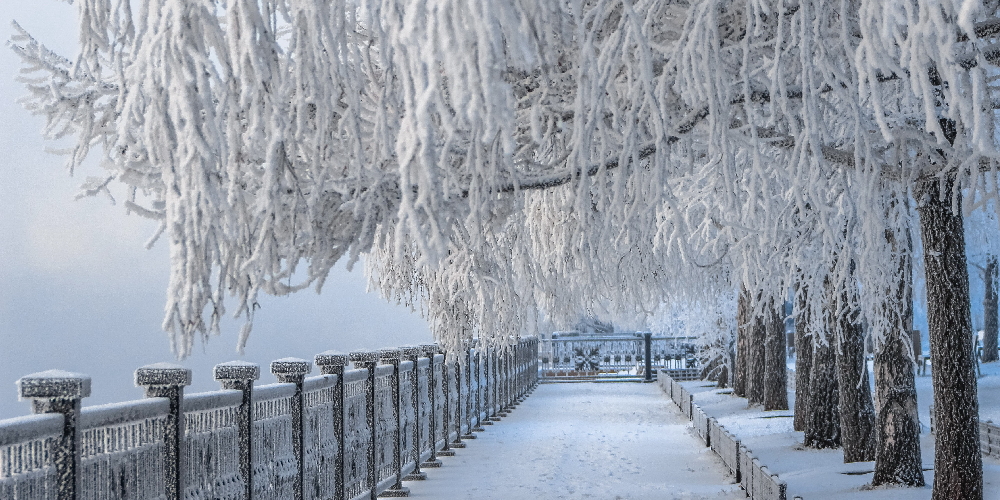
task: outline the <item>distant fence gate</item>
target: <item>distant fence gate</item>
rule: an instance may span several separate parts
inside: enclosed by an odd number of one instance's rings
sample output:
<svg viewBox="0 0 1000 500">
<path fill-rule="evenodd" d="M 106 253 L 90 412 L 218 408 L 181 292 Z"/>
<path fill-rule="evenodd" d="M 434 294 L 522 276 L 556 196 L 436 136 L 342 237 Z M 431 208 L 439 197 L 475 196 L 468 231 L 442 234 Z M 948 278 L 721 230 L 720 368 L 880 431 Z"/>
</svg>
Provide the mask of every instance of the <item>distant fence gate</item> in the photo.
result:
<svg viewBox="0 0 1000 500">
<path fill-rule="evenodd" d="M 157 364 L 138 369 L 135 383 L 146 388 L 147 399 L 80 409 L 82 399 L 90 394 L 90 377 L 56 370 L 27 376 L 18 381 L 20 397 L 32 399 L 34 415 L 0 421 L 0 500 L 155 500 L 206 499 L 343 500 L 406 495 L 401 480 L 421 478 L 420 467 L 440 466 L 435 456 L 447 454 L 487 420 L 496 420 L 537 383 L 538 341 L 531 336 L 505 348 L 479 351 L 473 347 L 458 355 L 465 359 L 447 359 L 436 344 L 344 354 L 329 352 L 315 356 L 322 375 L 307 378 L 313 363 L 288 357 L 270 364 L 279 383 L 255 386 L 261 372 L 257 364 L 235 362 L 216 365 L 214 376 L 224 386 L 221 391 L 184 395 L 183 388 L 191 383 L 191 370 L 175 365 Z"/>
<path fill-rule="evenodd" d="M 552 380 L 565 379 L 632 378 L 654 378 L 659 369 L 692 369 L 697 367 L 695 337 L 683 337 L 654 336 L 649 333 L 598 335 L 555 333 L 552 338 L 540 340 L 539 357 L 541 376 Z"/>
</svg>

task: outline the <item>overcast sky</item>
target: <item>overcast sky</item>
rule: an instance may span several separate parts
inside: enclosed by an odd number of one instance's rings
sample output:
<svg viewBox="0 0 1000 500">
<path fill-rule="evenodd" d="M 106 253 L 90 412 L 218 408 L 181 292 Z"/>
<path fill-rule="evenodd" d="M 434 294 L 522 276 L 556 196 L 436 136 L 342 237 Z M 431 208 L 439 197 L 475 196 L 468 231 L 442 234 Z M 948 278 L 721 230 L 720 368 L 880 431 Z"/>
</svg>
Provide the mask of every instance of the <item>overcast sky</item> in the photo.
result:
<svg viewBox="0 0 1000 500">
<path fill-rule="evenodd" d="M 155 231 L 155 224 L 133 215 L 127 217 L 121 205 L 114 206 L 105 198 L 73 199 L 87 175 L 101 175 L 93 161 L 71 178 L 64 167 L 65 157 L 44 153 L 52 144 L 41 140 L 42 119 L 26 112 L 14 101 L 26 92 L 14 79 L 21 63 L 5 45 L 0 48 L 0 419 L 28 414 L 28 403 L 17 401 L 14 381 L 25 374 L 53 368 L 82 372 L 93 377 L 93 395 L 84 402 L 85 406 L 141 397 L 141 390 L 132 386 L 133 369 L 152 362 L 174 361 L 167 338 L 160 328 L 168 273 L 166 240 L 145 251 L 144 244 Z M 432 341 L 424 319 L 409 309 L 386 302 L 375 293 L 365 293 L 365 278 L 360 265 L 350 274 L 341 266 L 326 284 L 322 296 L 306 290 L 289 297 L 264 297 L 244 357 L 234 351 L 240 322 L 226 322 L 222 335 L 195 349 L 195 354 L 182 363 L 194 369 L 193 392 L 219 388 L 210 376 L 213 364 L 242 358 L 262 364 L 262 383 L 274 382 L 265 364 L 288 355 L 308 359 L 327 348 L 345 351 Z M 10 40 L 12 18 L 58 53 L 71 58 L 76 54 L 76 6 L 52 0 L 0 0 L 0 40 Z"/>
</svg>

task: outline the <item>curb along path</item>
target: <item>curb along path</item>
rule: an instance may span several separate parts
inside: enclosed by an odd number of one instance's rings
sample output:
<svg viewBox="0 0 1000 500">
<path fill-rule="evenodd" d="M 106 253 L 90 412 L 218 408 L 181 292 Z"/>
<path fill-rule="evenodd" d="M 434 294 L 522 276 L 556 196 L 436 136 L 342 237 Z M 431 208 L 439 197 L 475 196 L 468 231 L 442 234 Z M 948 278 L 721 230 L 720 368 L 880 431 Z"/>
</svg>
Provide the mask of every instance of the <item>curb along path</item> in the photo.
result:
<svg viewBox="0 0 1000 500">
<path fill-rule="evenodd" d="M 671 370 L 661 370 L 658 374 L 657 383 L 678 407 L 683 415 L 691 421 L 696 432 L 706 446 L 711 448 L 721 459 L 751 500 L 787 500 L 786 484 L 775 474 L 771 474 L 754 454 L 714 419 L 709 416 L 695 403 L 692 395 L 670 375 Z M 690 380 L 687 372 L 680 374 L 683 380 Z M 793 500 L 803 500 L 797 495 Z"/>
</svg>

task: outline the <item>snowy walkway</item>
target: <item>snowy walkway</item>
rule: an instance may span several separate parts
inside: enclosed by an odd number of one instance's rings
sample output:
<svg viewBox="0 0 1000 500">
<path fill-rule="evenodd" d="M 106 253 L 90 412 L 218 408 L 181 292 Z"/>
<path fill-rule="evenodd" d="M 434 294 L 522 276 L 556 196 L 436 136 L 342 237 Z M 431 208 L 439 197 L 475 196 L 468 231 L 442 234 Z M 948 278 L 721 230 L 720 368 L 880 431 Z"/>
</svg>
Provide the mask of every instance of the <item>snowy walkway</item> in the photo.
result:
<svg viewBox="0 0 1000 500">
<path fill-rule="evenodd" d="M 453 457 L 442 457 L 443 468 L 426 469 L 428 480 L 406 482 L 413 499 L 531 499 L 542 498 L 607 500 L 670 499 L 746 499 L 714 455 L 689 433 L 688 424 L 656 384 L 628 383 L 563 383 L 542 385 L 507 417 L 480 433 Z"/>
</svg>

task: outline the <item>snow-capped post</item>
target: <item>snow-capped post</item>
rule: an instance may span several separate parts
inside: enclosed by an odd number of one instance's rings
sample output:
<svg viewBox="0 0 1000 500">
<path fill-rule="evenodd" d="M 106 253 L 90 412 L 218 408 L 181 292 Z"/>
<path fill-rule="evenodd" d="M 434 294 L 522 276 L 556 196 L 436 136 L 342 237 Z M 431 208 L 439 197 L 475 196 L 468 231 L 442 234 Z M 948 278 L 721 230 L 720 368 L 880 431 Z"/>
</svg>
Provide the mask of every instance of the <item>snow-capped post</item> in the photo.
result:
<svg viewBox="0 0 1000 500">
<path fill-rule="evenodd" d="M 396 423 L 396 430 L 393 437 L 393 468 L 395 476 L 395 483 L 387 490 L 380 494 L 384 497 L 405 497 L 409 495 L 409 489 L 402 485 L 402 428 L 401 409 L 399 365 L 402 357 L 402 351 L 398 348 L 386 348 L 379 351 L 379 358 L 381 363 L 393 365 L 393 370 L 391 380 L 391 393 L 393 418 Z"/>
<path fill-rule="evenodd" d="M 405 360 L 412 362 L 412 372 L 413 370 L 411 396 L 409 404 L 411 405 L 414 411 L 414 420 L 411 439 L 413 444 L 412 448 L 412 452 L 414 463 L 414 469 L 402 479 L 407 481 L 420 480 L 425 480 L 428 476 L 420 470 L 420 460 L 421 456 L 420 439 L 420 432 L 421 426 L 420 421 L 419 372 L 418 365 L 419 359 L 423 353 L 422 348 L 411 346 L 404 346 L 402 349 L 402 355 Z"/>
<path fill-rule="evenodd" d="M 303 499 L 303 487 L 305 466 L 304 462 L 303 437 L 303 426 L 304 406 L 303 383 L 306 375 L 312 371 L 312 364 L 308 361 L 298 358 L 290 357 L 273 361 L 270 366 L 271 373 L 277 378 L 280 383 L 288 383 L 295 384 L 296 389 L 291 401 L 292 435 L 293 451 L 296 457 L 297 465 L 297 473 L 294 484 L 295 500 Z"/>
<path fill-rule="evenodd" d="M 454 422 L 454 417 L 451 410 L 452 405 L 450 394 L 450 380 L 452 378 L 448 365 L 447 352 L 439 348 L 439 353 L 443 356 L 442 365 L 442 376 L 439 382 L 443 388 L 442 392 L 443 398 L 443 409 L 442 413 L 443 423 L 442 427 L 444 432 L 442 449 L 438 451 L 437 456 L 454 456 L 455 452 L 451 449 L 450 442 L 450 429 Z"/>
<path fill-rule="evenodd" d="M 80 434 L 77 428 L 80 412 L 82 398 L 89 396 L 91 391 L 91 378 L 86 375 L 59 370 L 50 370 L 24 376 L 17 381 L 19 399 L 31 399 L 33 414 L 59 413 L 64 416 L 63 432 L 61 438 L 54 442 L 51 451 L 57 475 L 57 493 L 55 498 L 59 500 L 75 500 L 80 492 Z"/>
<path fill-rule="evenodd" d="M 165 494 L 167 500 L 180 500 L 184 482 L 182 476 L 181 457 L 185 456 L 182 450 L 184 443 L 184 423 L 182 406 L 184 387 L 190 385 L 192 380 L 192 370 L 179 365 L 167 363 L 156 363 L 138 368 L 134 375 L 136 386 L 143 387 L 146 398 L 163 397 L 169 400 L 169 412 L 166 418 L 164 432 L 165 456 L 164 476 Z"/>
<path fill-rule="evenodd" d="M 369 498 L 373 500 L 377 498 L 378 473 L 376 452 L 377 432 L 375 418 L 375 368 L 377 364 L 378 352 L 358 350 L 350 352 L 349 357 L 356 369 L 364 369 L 368 371 L 368 388 L 366 396 L 366 419 L 370 433 L 370 441 L 367 456 L 367 483 L 369 487 Z"/>
<path fill-rule="evenodd" d="M 345 444 L 344 431 L 344 403 L 343 376 L 345 367 L 348 362 L 348 355 L 334 351 L 326 351 L 315 356 L 314 361 L 323 375 L 333 375 L 337 377 L 333 420 L 334 432 L 338 447 L 334 465 L 335 485 L 334 500 L 344 500 L 344 448 Z"/>
<path fill-rule="evenodd" d="M 644 382 L 652 382 L 652 374 L 651 351 L 651 332 L 643 332 L 644 354 Z"/>
<path fill-rule="evenodd" d="M 427 461 L 422 463 L 420 466 L 434 468 L 441 467 L 441 463 L 437 458 L 437 422 L 438 416 L 436 413 L 436 394 L 437 383 L 434 366 L 435 362 L 435 357 L 439 350 L 439 346 L 435 343 L 421 345 L 421 349 L 429 359 L 428 381 L 429 425 L 429 437 L 431 454 Z"/>
<path fill-rule="evenodd" d="M 238 431 L 239 458 L 240 462 L 239 469 L 246 489 L 245 498 L 249 500 L 253 495 L 252 442 L 253 412 L 252 398 L 253 384 L 260 376 L 260 369 L 258 364 L 242 361 L 231 361 L 216 365 L 213 371 L 214 379 L 219 382 L 223 389 L 240 390 L 243 394 L 241 403 L 237 410 L 236 420 Z"/>
</svg>

